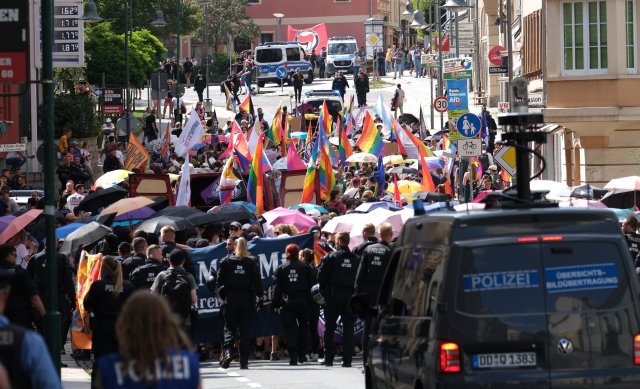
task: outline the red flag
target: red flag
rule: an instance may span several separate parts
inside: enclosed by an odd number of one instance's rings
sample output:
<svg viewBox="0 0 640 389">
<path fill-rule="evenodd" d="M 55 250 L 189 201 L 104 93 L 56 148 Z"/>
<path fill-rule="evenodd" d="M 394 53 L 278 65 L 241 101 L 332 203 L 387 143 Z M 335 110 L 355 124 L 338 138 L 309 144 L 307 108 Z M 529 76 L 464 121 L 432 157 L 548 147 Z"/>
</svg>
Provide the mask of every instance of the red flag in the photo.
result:
<svg viewBox="0 0 640 389">
<path fill-rule="evenodd" d="M 394 174 L 394 201 L 398 206 L 402 207 L 402 201 L 400 196 L 400 192 L 397 181 L 397 174 Z"/>
<path fill-rule="evenodd" d="M 168 160 L 170 155 L 170 125 L 168 122 L 166 127 L 165 134 L 163 140 L 163 145 L 160 154 L 162 158 Z"/>
<path fill-rule="evenodd" d="M 325 22 L 314 26 L 302 29 L 295 29 L 288 25 L 288 41 L 298 41 L 303 47 L 306 53 L 310 53 L 314 49 L 319 56 L 322 47 L 327 47 L 328 37 L 327 31 Z"/>
</svg>

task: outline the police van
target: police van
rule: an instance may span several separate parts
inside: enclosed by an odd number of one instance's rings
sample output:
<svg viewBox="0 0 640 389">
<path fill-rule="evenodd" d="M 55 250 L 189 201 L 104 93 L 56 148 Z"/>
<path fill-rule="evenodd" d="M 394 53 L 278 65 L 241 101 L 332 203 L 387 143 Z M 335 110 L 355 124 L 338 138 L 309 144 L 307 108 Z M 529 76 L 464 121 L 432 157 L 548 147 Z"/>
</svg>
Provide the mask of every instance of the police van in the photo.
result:
<svg viewBox="0 0 640 389">
<path fill-rule="evenodd" d="M 258 70 L 257 79 L 258 86 L 262 87 L 268 82 L 280 83 L 280 79 L 275 72 L 279 67 L 283 67 L 287 72 L 284 80 L 287 84 L 291 84 L 291 74 L 298 68 L 304 76 L 304 82 L 308 84 L 312 83 L 314 77 L 312 64 L 305 59 L 305 53 L 301 45 L 297 42 L 268 42 L 255 48 L 255 53 L 254 57 L 256 66 Z"/>
<path fill-rule="evenodd" d="M 355 57 L 354 53 L 358 50 L 356 39 L 352 36 L 336 36 L 328 39 L 327 46 L 327 55 L 325 71 L 327 77 L 333 77 L 337 71 L 342 71 L 345 73 L 354 73 L 354 66 L 353 62 Z"/>
<path fill-rule="evenodd" d="M 405 222 L 381 284 L 375 308 L 368 306 L 367 295 L 353 296 L 352 307 L 355 312 L 372 320 L 368 343 L 370 351 L 365 364 L 366 388 L 490 388 L 494 389 L 511 388 L 640 388 L 640 286 L 629 250 L 615 213 L 607 209 L 561 208 L 529 196 L 529 171 L 518 164 L 518 177 L 526 177 L 518 185 L 518 197 L 502 192 L 503 203 L 488 210 L 419 214 Z M 526 163 L 528 144 L 542 133 L 507 134 L 519 142 L 517 159 Z M 512 123 L 525 123 L 527 116 L 515 114 Z"/>
</svg>

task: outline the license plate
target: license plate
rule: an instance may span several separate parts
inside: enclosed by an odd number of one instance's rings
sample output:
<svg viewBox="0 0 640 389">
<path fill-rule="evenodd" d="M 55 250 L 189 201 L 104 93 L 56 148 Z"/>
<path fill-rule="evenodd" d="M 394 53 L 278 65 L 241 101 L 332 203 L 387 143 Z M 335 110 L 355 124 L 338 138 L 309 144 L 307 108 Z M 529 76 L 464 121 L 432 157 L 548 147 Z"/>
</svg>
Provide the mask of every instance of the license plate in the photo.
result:
<svg viewBox="0 0 640 389">
<path fill-rule="evenodd" d="M 482 369 L 501 368 L 512 368 L 521 367 L 536 366 L 537 359 L 535 352 L 522 352 L 518 353 L 505 353 L 483 354 L 474 354 L 472 358 L 472 364 L 474 368 Z"/>
</svg>

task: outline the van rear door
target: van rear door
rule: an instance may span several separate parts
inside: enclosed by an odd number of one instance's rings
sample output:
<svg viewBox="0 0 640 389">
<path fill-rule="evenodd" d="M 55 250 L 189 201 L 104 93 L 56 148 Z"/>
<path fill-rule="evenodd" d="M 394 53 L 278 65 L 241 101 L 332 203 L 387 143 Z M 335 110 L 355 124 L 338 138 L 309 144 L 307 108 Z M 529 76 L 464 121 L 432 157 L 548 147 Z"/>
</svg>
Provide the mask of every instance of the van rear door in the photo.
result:
<svg viewBox="0 0 640 389">
<path fill-rule="evenodd" d="M 496 238 L 470 241 L 454 245 L 451 252 L 451 265 L 445 278 L 451 281 L 447 288 L 449 296 L 454 296 L 454 309 L 447 308 L 440 318 L 437 337 L 441 344 L 440 356 L 442 356 L 442 344 L 450 342 L 458 344 L 461 371 L 449 373 L 442 369 L 442 360 L 438 378 L 446 387 L 467 388 L 549 388 L 549 363 L 546 351 L 547 339 L 547 326 L 540 246 L 536 239 Z M 445 301 L 447 306 L 453 302 Z"/>
<path fill-rule="evenodd" d="M 634 335 L 640 331 L 637 308 L 631 296 L 630 274 L 633 270 L 621 237 L 592 236 L 589 240 L 582 235 L 578 237 L 564 236 L 541 243 L 544 271 L 546 303 L 548 314 L 548 325 L 549 341 L 547 345 L 549 358 L 551 388 L 560 388 L 577 384 L 586 389 L 607 386 L 618 388 L 637 388 L 640 383 L 640 366 L 634 365 Z"/>
</svg>

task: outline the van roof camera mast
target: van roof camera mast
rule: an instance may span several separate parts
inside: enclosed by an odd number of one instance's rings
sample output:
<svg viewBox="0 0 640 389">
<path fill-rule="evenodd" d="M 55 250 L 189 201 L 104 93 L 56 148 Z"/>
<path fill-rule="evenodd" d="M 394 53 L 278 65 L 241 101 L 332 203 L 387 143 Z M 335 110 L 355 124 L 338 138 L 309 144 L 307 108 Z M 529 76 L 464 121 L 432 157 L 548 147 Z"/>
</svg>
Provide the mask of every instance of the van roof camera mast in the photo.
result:
<svg viewBox="0 0 640 389">
<path fill-rule="evenodd" d="M 532 200 L 530 185 L 531 173 L 529 158 L 529 153 L 538 154 L 527 145 L 531 142 L 542 144 L 546 143 L 546 137 L 544 132 L 535 131 L 538 124 L 544 123 L 544 116 L 540 113 L 530 113 L 528 110 L 528 104 L 527 81 L 524 77 L 519 77 L 512 80 L 510 87 L 512 95 L 512 112 L 499 115 L 498 120 L 499 125 L 505 126 L 505 131 L 502 135 L 503 145 L 516 147 L 516 182 L 517 198 L 522 201 L 531 204 Z M 542 170 L 535 175 L 539 176 Z"/>
</svg>

